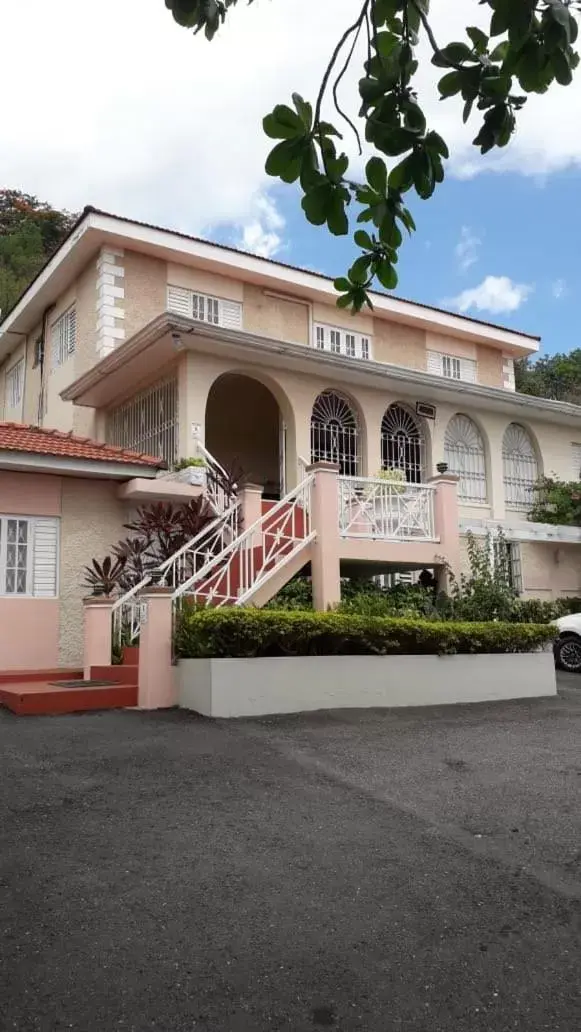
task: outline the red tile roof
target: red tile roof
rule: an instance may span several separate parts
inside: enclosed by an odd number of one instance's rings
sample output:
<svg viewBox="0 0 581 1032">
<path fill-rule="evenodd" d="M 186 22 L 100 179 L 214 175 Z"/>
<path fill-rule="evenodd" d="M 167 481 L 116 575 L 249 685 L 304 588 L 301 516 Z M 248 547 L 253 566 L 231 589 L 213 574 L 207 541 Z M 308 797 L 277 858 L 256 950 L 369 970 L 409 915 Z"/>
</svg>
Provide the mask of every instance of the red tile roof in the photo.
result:
<svg viewBox="0 0 581 1032">
<path fill-rule="evenodd" d="M 32 454 L 101 462 L 143 466 L 160 468 L 166 465 L 162 459 L 101 443 L 91 439 L 52 429 L 8 422 L 0 422 L 0 465 L 2 451 L 20 452 Z"/>
</svg>

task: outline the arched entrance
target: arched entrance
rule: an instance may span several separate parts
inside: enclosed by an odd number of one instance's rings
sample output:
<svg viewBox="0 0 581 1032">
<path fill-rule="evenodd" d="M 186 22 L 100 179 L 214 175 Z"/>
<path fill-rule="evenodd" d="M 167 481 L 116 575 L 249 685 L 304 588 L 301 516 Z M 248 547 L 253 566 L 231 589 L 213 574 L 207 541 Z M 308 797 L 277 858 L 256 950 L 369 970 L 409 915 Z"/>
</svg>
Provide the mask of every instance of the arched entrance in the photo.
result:
<svg viewBox="0 0 581 1032">
<path fill-rule="evenodd" d="M 354 477 L 359 474 L 360 460 L 360 436 L 359 423 L 354 409 L 348 399 L 335 390 L 324 390 L 316 399 L 311 414 L 311 462 L 325 461 L 339 464 L 340 475 Z"/>
<path fill-rule="evenodd" d="M 285 488 L 285 427 L 277 400 L 269 388 L 251 376 L 235 373 L 225 373 L 213 383 L 207 398 L 205 422 L 205 447 L 229 472 L 234 471 L 237 479 L 242 476 L 248 481 L 264 486 L 264 498 L 281 498 Z"/>
<path fill-rule="evenodd" d="M 426 441 L 421 423 L 406 407 L 398 403 L 394 403 L 386 411 L 383 417 L 381 429 L 381 443 L 382 469 L 397 469 L 403 472 L 408 483 L 420 483 L 425 479 L 426 461 Z"/>
</svg>

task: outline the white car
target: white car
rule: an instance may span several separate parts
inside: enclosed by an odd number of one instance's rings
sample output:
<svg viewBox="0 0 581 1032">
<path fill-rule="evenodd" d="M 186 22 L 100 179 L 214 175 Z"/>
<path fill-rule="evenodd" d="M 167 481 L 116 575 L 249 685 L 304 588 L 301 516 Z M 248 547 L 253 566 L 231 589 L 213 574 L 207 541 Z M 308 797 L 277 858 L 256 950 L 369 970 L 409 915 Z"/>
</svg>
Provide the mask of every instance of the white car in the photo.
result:
<svg viewBox="0 0 581 1032">
<path fill-rule="evenodd" d="M 558 631 L 558 636 L 555 641 L 554 646 L 555 662 L 558 668 L 571 672 L 581 672 L 581 613 L 561 617 L 554 621 Z"/>
</svg>

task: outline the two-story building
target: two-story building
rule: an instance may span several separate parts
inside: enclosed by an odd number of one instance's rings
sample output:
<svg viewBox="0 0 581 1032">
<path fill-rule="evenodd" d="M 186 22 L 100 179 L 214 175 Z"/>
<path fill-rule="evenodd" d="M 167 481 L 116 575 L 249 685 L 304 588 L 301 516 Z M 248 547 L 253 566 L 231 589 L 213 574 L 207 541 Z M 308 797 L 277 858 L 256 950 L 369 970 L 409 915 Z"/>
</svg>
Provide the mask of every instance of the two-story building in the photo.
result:
<svg viewBox="0 0 581 1032">
<path fill-rule="evenodd" d="M 323 276 L 192 237 L 87 208 L 57 252 L 0 325 L 0 413 L 5 421 L 72 432 L 128 451 L 158 456 L 168 464 L 197 453 L 224 466 L 238 465 L 271 503 L 296 489 L 312 462 L 338 464 L 338 509 L 341 569 L 365 563 L 374 572 L 417 570 L 445 559 L 462 566 L 462 534 L 501 525 L 509 539 L 514 581 L 525 594 L 547 597 L 581 593 L 580 535 L 576 528 L 543 527 L 527 521 L 534 483 L 542 472 L 570 480 L 579 477 L 581 457 L 581 409 L 572 405 L 516 394 L 513 361 L 538 351 L 538 338 L 380 293 L 373 294 L 373 310 L 354 315 L 338 308 L 332 281 Z M 459 500 L 452 516 L 458 548 L 439 524 L 446 516 L 436 496 L 441 465 Z M 149 497 L 137 480 L 124 486 L 119 521 L 120 535 L 124 506 Z M 380 470 L 401 469 L 405 485 L 372 485 Z"/>
</svg>

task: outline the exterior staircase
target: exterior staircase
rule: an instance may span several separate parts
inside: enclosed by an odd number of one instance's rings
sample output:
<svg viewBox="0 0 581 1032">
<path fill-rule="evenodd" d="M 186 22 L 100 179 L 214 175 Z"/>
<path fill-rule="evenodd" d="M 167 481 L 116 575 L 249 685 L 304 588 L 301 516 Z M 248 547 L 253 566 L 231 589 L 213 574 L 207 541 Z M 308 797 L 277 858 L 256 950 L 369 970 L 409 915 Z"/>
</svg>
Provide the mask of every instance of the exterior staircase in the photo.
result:
<svg viewBox="0 0 581 1032">
<path fill-rule="evenodd" d="M 138 700 L 138 649 L 124 649 L 122 664 L 91 668 L 91 681 L 84 681 L 82 670 L 74 669 L 36 670 L 32 671 L 8 671 L 0 673 L 0 704 L 16 715 L 52 715 L 78 712 L 136 707 Z"/>
</svg>

